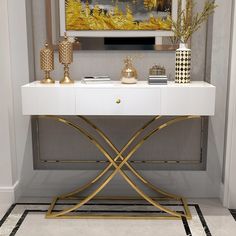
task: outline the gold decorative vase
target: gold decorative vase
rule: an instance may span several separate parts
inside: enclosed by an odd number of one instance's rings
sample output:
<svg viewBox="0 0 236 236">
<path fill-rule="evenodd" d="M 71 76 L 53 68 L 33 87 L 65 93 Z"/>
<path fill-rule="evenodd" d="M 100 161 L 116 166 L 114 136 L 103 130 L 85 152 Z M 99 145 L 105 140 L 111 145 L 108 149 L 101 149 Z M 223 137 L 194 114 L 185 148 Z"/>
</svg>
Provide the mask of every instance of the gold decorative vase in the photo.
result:
<svg viewBox="0 0 236 236">
<path fill-rule="evenodd" d="M 40 51 L 40 64 L 41 70 L 42 70 L 45 72 L 45 76 L 43 80 L 41 80 L 41 83 L 46 84 L 51 84 L 55 83 L 55 80 L 52 79 L 50 75 L 50 72 L 54 70 L 54 53 L 52 49 L 51 49 L 47 43 L 46 43 L 44 48 Z"/>
<path fill-rule="evenodd" d="M 130 57 L 126 57 L 124 61 L 125 65 L 123 69 L 121 75 L 122 73 L 121 78 L 121 82 L 125 84 L 133 84 L 137 83 L 137 72 L 132 63 L 132 58 Z"/>
<path fill-rule="evenodd" d="M 69 65 L 73 62 L 73 45 L 69 40 L 65 33 L 64 39 L 63 41 L 59 43 L 59 62 L 64 65 L 64 75 L 63 79 L 59 82 L 62 84 L 70 84 L 74 83 L 74 79 L 73 81 L 70 77 L 69 69 Z"/>
</svg>

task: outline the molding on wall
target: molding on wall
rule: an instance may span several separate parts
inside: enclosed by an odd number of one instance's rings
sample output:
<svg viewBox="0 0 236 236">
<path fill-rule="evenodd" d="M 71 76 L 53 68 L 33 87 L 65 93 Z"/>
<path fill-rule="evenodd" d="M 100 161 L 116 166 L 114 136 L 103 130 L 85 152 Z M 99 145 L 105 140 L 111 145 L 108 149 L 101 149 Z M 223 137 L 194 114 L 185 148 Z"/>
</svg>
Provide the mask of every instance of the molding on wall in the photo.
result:
<svg viewBox="0 0 236 236">
<path fill-rule="evenodd" d="M 2 35 L 0 41 L 0 49 L 2 57 L 0 61 L 0 69 L 2 78 L 0 82 L 0 115 L 1 113 L 0 122 L 0 141 L 1 145 L 0 154 L 1 158 L 0 173 L 0 186 L 8 186 L 18 180 L 17 173 L 17 159 L 15 134 L 14 113 L 13 93 L 12 86 L 12 65 L 11 54 L 10 25 L 9 5 L 9 1 L 5 0 L 0 2 L 0 20 L 3 26 L 1 29 Z"/>
<path fill-rule="evenodd" d="M 220 189 L 220 195 L 219 197 L 221 201 L 222 203 L 224 198 L 225 185 L 222 183 L 221 182 Z"/>
<path fill-rule="evenodd" d="M 236 72 L 235 66 L 236 60 L 236 5 L 235 2 L 233 7 L 234 11 L 232 18 L 232 32 L 231 45 L 230 66 L 229 70 L 230 82 L 228 90 L 229 90 L 228 103 L 227 134 L 226 138 L 225 163 L 225 181 L 223 201 L 225 206 L 229 208 L 236 208 L 236 190 L 235 186 L 236 173 L 235 168 L 236 170 L 236 158 L 235 160 L 236 152 L 236 145 L 235 147 L 236 141 L 236 80 L 235 82 Z"/>
<path fill-rule="evenodd" d="M 19 183 L 19 181 L 17 181 L 14 185 L 10 186 L 1 186 L 0 189 L 0 193 L 3 192 L 12 192 L 18 187 Z"/>
<path fill-rule="evenodd" d="M 211 70 L 210 74 L 206 74 L 211 77 L 211 83 L 216 86 L 216 111 L 215 116 L 209 119 L 208 148 L 208 160 L 207 167 L 210 172 L 208 173 L 214 173 L 220 181 L 218 190 L 219 192 L 218 198 L 222 196 L 221 181 L 223 184 L 223 178 L 224 152 L 225 144 L 224 146 L 225 134 L 227 105 L 228 72 L 230 51 L 231 22 L 232 1 L 226 1 L 216 0 L 216 4 L 219 6 L 216 10 L 213 19 L 212 35 L 212 40 L 211 44 L 212 48 L 211 59 Z M 219 31 L 219 28 L 224 28 L 224 31 Z M 224 196 L 224 190 L 223 193 Z"/>
</svg>

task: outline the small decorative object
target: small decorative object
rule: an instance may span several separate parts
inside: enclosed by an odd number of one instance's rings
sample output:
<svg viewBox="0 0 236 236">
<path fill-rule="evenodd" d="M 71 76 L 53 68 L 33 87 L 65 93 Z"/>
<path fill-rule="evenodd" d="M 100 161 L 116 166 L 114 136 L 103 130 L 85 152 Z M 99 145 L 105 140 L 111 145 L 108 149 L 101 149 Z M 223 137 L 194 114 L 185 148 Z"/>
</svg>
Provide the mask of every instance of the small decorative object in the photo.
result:
<svg viewBox="0 0 236 236">
<path fill-rule="evenodd" d="M 46 43 L 44 48 L 40 51 L 40 63 L 41 71 L 42 69 L 45 73 L 45 76 L 43 80 L 41 80 L 41 83 L 46 84 L 51 84 L 55 83 L 55 79 L 54 81 L 50 76 L 50 72 L 53 70 L 54 70 L 54 53 L 52 49 L 51 49 L 47 43 Z"/>
<path fill-rule="evenodd" d="M 168 80 L 168 78 L 166 74 L 166 71 L 164 66 L 154 65 L 151 69 L 150 67 L 149 74 L 148 83 L 151 85 L 166 85 Z"/>
<path fill-rule="evenodd" d="M 190 83 L 191 79 L 191 49 L 187 49 L 187 44 L 190 38 L 193 34 L 195 32 L 201 27 L 202 23 L 206 21 L 210 15 L 214 13 L 214 11 L 217 6 L 214 1 L 208 0 L 206 2 L 203 11 L 199 13 L 192 17 L 192 12 L 194 4 L 193 0 L 186 0 L 186 5 L 185 9 L 181 10 L 182 8 L 182 0 L 178 0 L 178 17 L 177 22 L 170 18 L 172 25 L 172 29 L 174 33 L 176 41 L 180 42 L 180 47 L 176 51 L 175 83 Z"/>
<path fill-rule="evenodd" d="M 70 84 L 74 83 L 74 79 L 73 81 L 70 77 L 69 70 L 69 66 L 73 61 L 73 46 L 72 42 L 69 41 L 67 36 L 65 33 L 64 39 L 63 41 L 59 43 L 59 62 L 64 65 L 64 78 L 59 82 L 62 84 Z"/>
<path fill-rule="evenodd" d="M 82 78 L 81 82 L 86 84 L 95 83 L 109 83 L 111 82 L 111 78 L 108 76 L 86 76 Z"/>
<path fill-rule="evenodd" d="M 160 75 L 166 75 L 166 71 L 164 66 L 160 66 L 156 64 L 155 66 L 154 64 L 154 66 L 150 68 L 149 73 L 149 75 L 153 76 Z"/>
<path fill-rule="evenodd" d="M 124 61 L 125 65 L 122 71 L 122 75 L 121 82 L 125 84 L 133 84 L 137 83 L 137 72 L 132 63 L 132 58 L 130 57 L 126 57 Z"/>
</svg>

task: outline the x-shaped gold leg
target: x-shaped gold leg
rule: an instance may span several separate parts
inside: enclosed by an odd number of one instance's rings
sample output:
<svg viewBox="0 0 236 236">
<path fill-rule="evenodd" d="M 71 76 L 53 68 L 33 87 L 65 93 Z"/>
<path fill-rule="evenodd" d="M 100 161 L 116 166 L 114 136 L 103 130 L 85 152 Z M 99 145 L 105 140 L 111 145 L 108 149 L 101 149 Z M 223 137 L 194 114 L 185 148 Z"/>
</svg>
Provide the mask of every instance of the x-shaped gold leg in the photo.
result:
<svg viewBox="0 0 236 236">
<path fill-rule="evenodd" d="M 169 214 L 169 217 L 154 217 L 152 218 L 176 219 L 180 219 L 185 216 L 187 219 L 191 219 L 191 214 L 184 198 L 173 194 L 168 193 L 160 189 L 153 185 L 140 175 L 129 162 L 129 160 L 132 156 L 143 144 L 147 140 L 153 135 L 159 131 L 173 124 L 181 121 L 191 119 L 200 118 L 196 116 L 183 116 L 172 119 L 154 129 L 137 143 L 131 151 L 124 158 L 123 154 L 127 149 L 140 135 L 148 126 L 160 118 L 160 116 L 157 116 L 149 121 L 139 130 L 133 135 L 125 146 L 119 151 L 107 136 L 96 126 L 90 121 L 83 116 L 77 116 L 82 119 L 89 125 L 96 130 L 96 131 L 106 142 L 115 152 L 117 155 L 114 159 L 93 136 L 77 125 L 64 118 L 52 116 L 42 116 L 40 117 L 52 119 L 61 122 L 75 129 L 87 137 L 103 154 L 107 158 L 110 163 L 98 176 L 91 181 L 80 188 L 68 194 L 60 196 L 55 198 L 48 211 L 46 217 L 49 218 L 105 218 L 101 215 L 97 216 L 93 215 L 89 216 L 68 215 L 70 213 L 75 211 L 91 200 L 95 198 L 97 194 L 103 190 L 106 186 L 114 177 L 118 172 L 126 181 L 141 197 L 160 210 Z M 124 165 L 129 169 L 134 176 L 138 178 L 141 182 L 154 191 L 162 195 L 171 199 L 177 200 L 182 202 L 185 212 L 183 213 L 177 212 L 165 207 L 143 192 L 125 173 L 122 169 Z M 61 200 L 70 199 L 77 195 L 83 191 L 89 188 L 100 180 L 113 166 L 115 168 L 111 174 L 88 196 L 83 199 L 77 204 L 67 209 L 54 213 L 53 210 L 57 200 Z M 110 216 L 107 218 L 133 218 L 129 216 L 122 216 L 124 217 L 116 216 Z M 120 158 L 121 162 L 118 166 L 117 162 Z M 146 217 L 140 217 L 143 218 L 148 218 Z"/>
</svg>

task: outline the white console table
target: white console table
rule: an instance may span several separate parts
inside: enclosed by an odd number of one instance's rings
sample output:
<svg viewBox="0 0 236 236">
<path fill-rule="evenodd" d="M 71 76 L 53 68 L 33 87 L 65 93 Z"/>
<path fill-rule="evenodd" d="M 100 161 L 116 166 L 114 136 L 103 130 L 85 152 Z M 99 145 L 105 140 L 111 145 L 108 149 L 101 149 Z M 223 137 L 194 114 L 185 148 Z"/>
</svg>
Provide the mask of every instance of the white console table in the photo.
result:
<svg viewBox="0 0 236 236">
<path fill-rule="evenodd" d="M 146 141 L 152 136 L 167 127 L 181 121 L 199 118 L 202 116 L 213 116 L 215 108 L 215 87 L 206 82 L 198 81 L 187 84 L 177 84 L 170 82 L 166 85 L 149 85 L 144 81 L 134 85 L 125 85 L 118 82 L 114 82 L 107 84 L 84 84 L 80 82 L 70 85 L 60 85 L 58 82 L 53 85 L 45 85 L 37 81 L 26 85 L 22 87 L 22 106 L 24 115 L 35 115 L 41 118 L 52 119 L 76 130 L 81 133 L 98 148 L 110 164 L 90 182 L 70 193 L 55 197 L 46 215 L 47 218 L 158 218 L 181 219 L 184 217 L 191 220 L 191 214 L 185 199 L 183 197 L 168 193 L 156 187 L 137 172 L 129 161 L 132 156 L 142 145 Z M 79 209 L 91 200 L 97 198 L 97 196 L 113 178 L 118 173 L 122 176 L 127 183 L 137 192 L 139 196 L 161 211 L 159 215 L 135 215 L 85 214 L 80 214 Z M 111 141 L 102 130 L 85 117 L 90 116 L 105 116 L 109 115 L 118 116 L 154 116 L 134 134 L 133 134 L 127 144 L 120 151 Z M 169 207 L 161 204 L 159 198 L 149 196 L 138 186 L 133 181 L 125 172 L 128 171 L 144 185 L 158 194 L 161 194 L 164 198 L 176 201 L 180 201 L 183 206 L 183 212 L 177 212 Z M 85 130 L 78 125 L 61 116 L 77 116 L 93 128 L 98 134 L 110 147 L 114 151 L 115 156 L 108 153 L 98 140 Z M 139 140 L 138 139 L 143 132 L 151 124 L 155 123 L 162 116 L 174 116 L 163 124 L 159 125 L 149 133 Z M 76 199 L 77 203 L 61 211 L 54 211 L 56 203 L 60 200 L 69 200 Z M 96 186 L 88 196 L 81 195 L 84 191 L 89 189 Z M 128 147 L 132 147 L 126 156 L 124 153 Z M 163 213 L 168 214 L 163 216 Z"/>
</svg>

